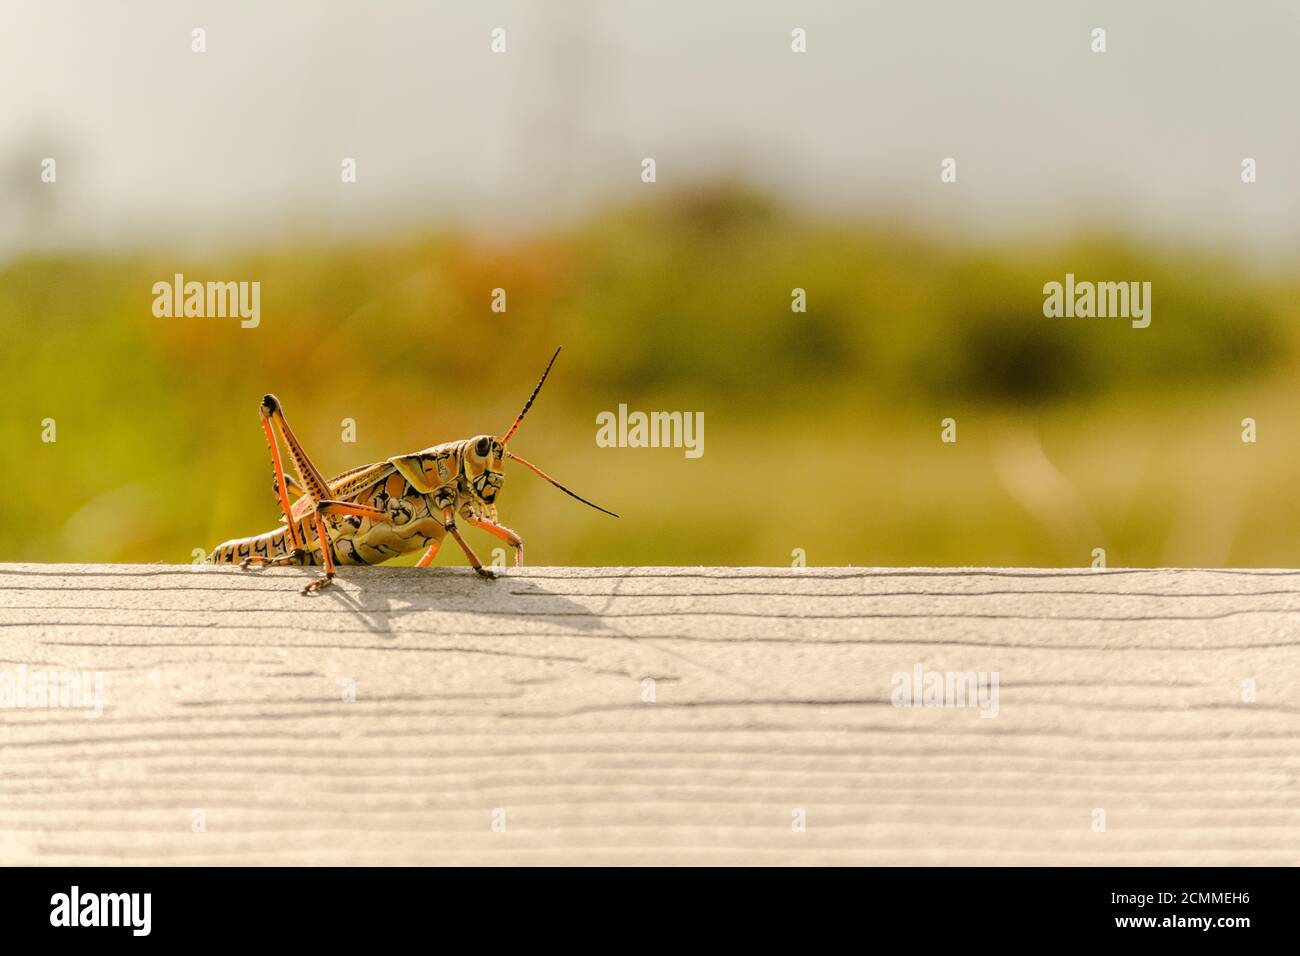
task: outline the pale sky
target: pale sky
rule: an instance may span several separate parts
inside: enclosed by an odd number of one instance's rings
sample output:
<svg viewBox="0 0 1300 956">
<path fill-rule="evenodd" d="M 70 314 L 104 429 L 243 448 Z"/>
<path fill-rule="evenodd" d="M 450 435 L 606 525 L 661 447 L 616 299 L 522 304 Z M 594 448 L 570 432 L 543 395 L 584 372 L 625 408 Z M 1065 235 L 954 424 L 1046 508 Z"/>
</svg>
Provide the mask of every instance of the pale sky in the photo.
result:
<svg viewBox="0 0 1300 956">
<path fill-rule="evenodd" d="M 1081 224 L 1235 247 L 1244 258 L 1287 260 L 1300 250 L 1300 1 L 1072 2 L 1033 0 L 919 2 L 598 0 L 511 2 L 142 2 L 138 0 L 6 0 L 0 7 L 0 251 L 39 246 L 209 244 L 375 235 L 455 224 L 494 234 L 554 226 L 604 205 L 647 198 L 647 191 L 729 174 L 749 179 L 807 214 L 882 215 L 961 235 L 1018 236 L 1068 232 Z M 958 160 L 958 184 L 941 185 L 938 167 L 946 156 Z M 56 158 L 58 183 L 40 184 L 40 160 Z M 1242 158 L 1258 160 L 1258 183 L 1240 183 Z M 356 158 L 359 182 L 340 183 L 342 158 Z M 639 182 L 645 155 L 657 160 L 658 184 Z M 791 53 L 790 31 L 806 28 L 808 53 Z M 1107 29 L 1107 53 L 1089 51 L 1093 27 Z M 493 27 L 506 29 L 507 53 L 488 49 Z M 191 53 L 192 28 L 207 30 L 207 53 Z"/>
</svg>

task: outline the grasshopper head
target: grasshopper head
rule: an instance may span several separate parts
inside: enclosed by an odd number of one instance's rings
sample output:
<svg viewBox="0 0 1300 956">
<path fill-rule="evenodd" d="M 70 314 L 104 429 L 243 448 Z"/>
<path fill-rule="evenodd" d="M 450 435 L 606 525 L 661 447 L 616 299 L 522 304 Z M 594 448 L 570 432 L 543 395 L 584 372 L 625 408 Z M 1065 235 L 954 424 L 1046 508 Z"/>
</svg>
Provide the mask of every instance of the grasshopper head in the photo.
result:
<svg viewBox="0 0 1300 956">
<path fill-rule="evenodd" d="M 488 505 L 493 505 L 504 481 L 503 467 L 505 448 L 501 438 L 489 435 L 480 435 L 465 441 L 462 452 L 462 471 L 475 497 Z"/>
</svg>

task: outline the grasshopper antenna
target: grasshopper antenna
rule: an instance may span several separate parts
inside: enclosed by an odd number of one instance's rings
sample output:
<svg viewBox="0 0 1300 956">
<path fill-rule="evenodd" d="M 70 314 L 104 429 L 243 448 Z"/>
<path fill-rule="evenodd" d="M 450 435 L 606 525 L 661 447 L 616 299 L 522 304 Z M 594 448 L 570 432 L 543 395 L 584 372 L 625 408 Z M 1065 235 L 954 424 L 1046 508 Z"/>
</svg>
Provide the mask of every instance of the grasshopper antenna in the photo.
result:
<svg viewBox="0 0 1300 956">
<path fill-rule="evenodd" d="M 618 515 L 574 493 L 531 463 L 508 451 L 506 456 L 517 461 L 568 495 L 585 504 L 599 511 L 617 518 Z"/>
<path fill-rule="evenodd" d="M 549 373 L 561 350 L 561 347 L 557 347 L 556 351 L 521 411 L 509 429 L 501 440 L 503 446 L 506 445 L 523 420 L 541 389 Z"/>
</svg>

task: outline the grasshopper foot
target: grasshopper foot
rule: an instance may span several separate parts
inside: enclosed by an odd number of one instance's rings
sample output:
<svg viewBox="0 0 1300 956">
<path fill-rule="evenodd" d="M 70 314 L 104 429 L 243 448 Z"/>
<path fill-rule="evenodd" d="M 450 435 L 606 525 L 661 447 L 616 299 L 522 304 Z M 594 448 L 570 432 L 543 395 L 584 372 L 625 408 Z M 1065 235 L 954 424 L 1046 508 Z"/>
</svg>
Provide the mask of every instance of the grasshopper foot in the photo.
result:
<svg viewBox="0 0 1300 956">
<path fill-rule="evenodd" d="M 475 568 L 476 573 L 481 577 L 487 580 L 495 580 L 497 576 L 495 572 L 484 566 L 480 566 Z"/>
<path fill-rule="evenodd" d="M 334 577 L 334 573 L 327 573 L 325 576 L 312 581 L 302 589 L 301 594 L 305 596 L 316 593 L 333 583 Z"/>
<path fill-rule="evenodd" d="M 298 548 L 286 553 L 269 559 L 257 556 L 244 557 L 239 566 L 241 570 L 262 569 L 269 567 L 301 563 L 306 553 L 304 549 Z"/>
</svg>

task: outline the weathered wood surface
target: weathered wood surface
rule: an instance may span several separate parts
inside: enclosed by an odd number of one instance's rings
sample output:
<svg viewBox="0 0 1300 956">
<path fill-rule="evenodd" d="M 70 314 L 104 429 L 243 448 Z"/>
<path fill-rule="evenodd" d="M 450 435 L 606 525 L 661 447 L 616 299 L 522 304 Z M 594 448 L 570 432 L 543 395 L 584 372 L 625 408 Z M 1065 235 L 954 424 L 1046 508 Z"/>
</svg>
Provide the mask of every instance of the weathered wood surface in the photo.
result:
<svg viewBox="0 0 1300 956">
<path fill-rule="evenodd" d="M 338 586 L 314 599 L 298 596 L 304 570 L 249 572 L 169 566 L 0 565 L 0 673 L 78 669 L 105 674 L 103 717 L 50 708 L 0 709 L 0 864 L 449 863 L 1298 864 L 1300 851 L 1300 571 L 581 568 L 533 568 L 486 583 L 461 570 L 346 569 Z M 999 715 L 985 719 L 974 709 L 891 706 L 891 675 L 923 669 L 999 673 Z M 1254 680 L 1258 699 L 1243 702 L 1243 682 Z M 495 809 L 504 810 L 505 832 L 492 830 Z M 356 681 L 356 702 L 343 701 L 347 680 Z M 1096 809 L 1105 810 L 1105 832 L 1093 831 Z M 807 830 L 791 825 L 802 808 Z"/>
</svg>

